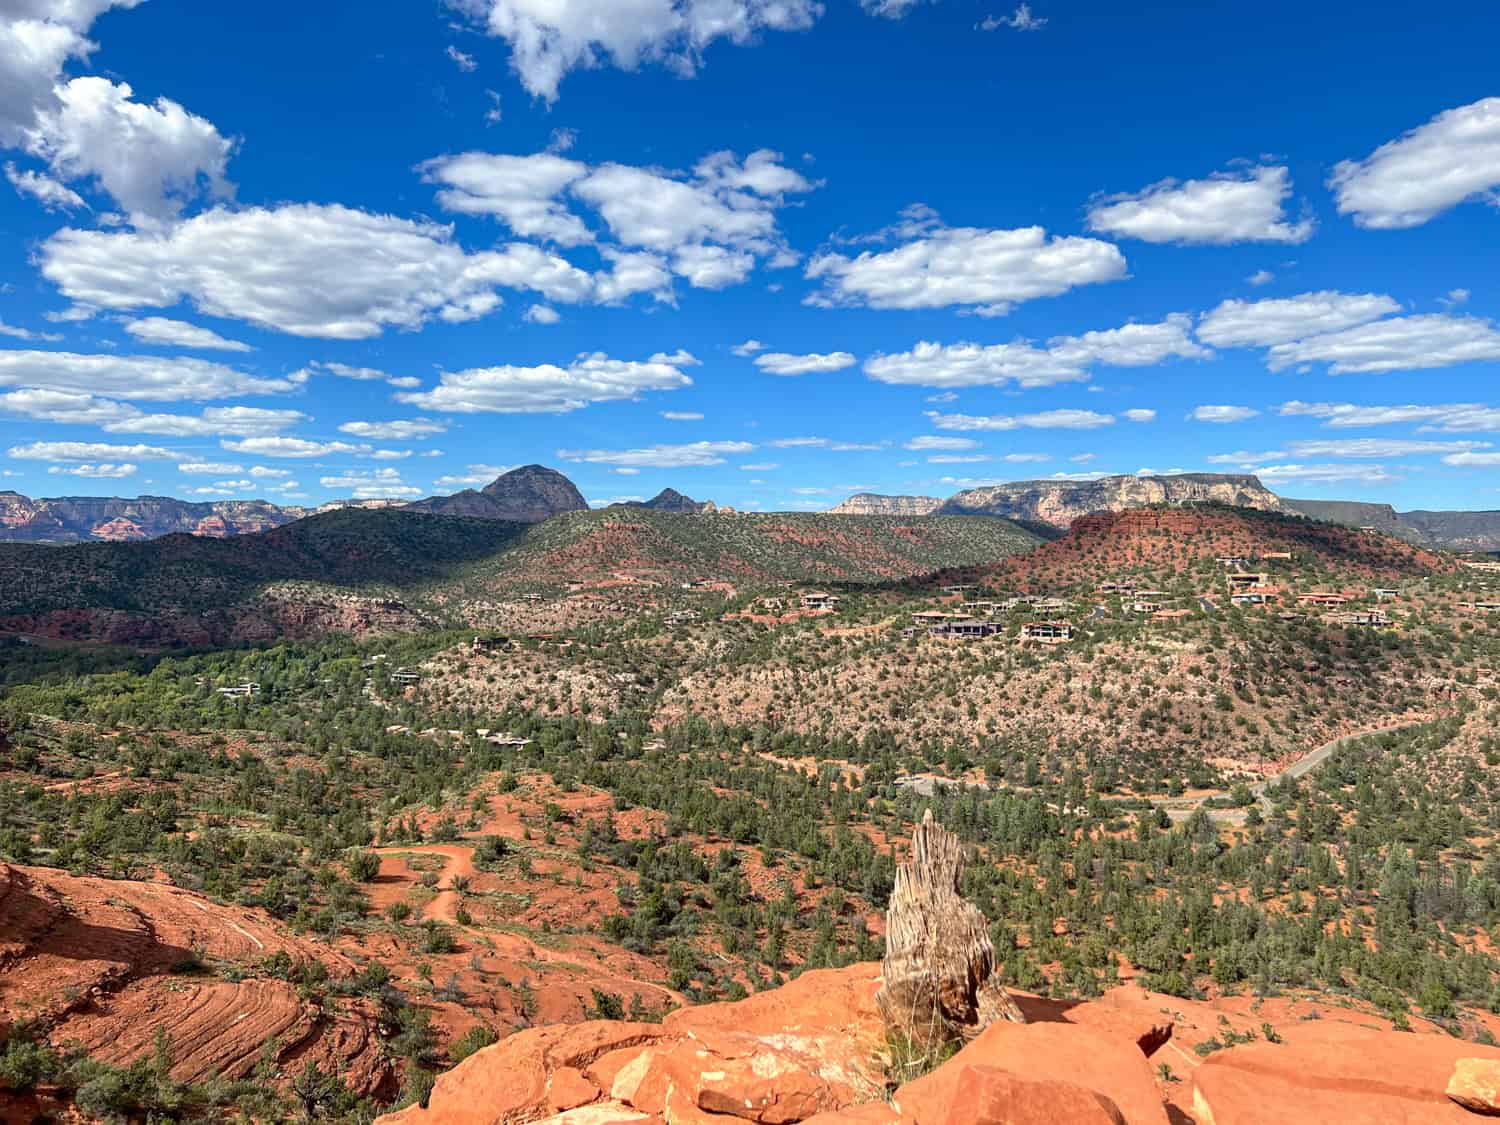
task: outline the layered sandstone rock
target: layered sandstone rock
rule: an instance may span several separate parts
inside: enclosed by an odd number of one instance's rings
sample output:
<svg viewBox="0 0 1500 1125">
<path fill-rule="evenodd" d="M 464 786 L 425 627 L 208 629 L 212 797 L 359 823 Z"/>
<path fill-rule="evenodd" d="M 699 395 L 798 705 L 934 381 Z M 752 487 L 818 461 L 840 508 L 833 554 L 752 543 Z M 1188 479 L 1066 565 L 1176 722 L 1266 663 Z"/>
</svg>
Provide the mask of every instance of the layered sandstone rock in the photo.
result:
<svg viewBox="0 0 1500 1125">
<path fill-rule="evenodd" d="M 1338 1122 L 1342 1125 L 1454 1125 L 1477 1121 L 1473 1113 L 1450 1098 L 1447 1089 L 1461 1058 L 1500 1066 L 1500 1050 L 1442 1036 L 1392 1033 L 1331 1021 L 1318 1025 L 1300 1030 L 1294 1043 L 1246 1045 L 1214 1053 L 1193 1075 L 1193 1109 L 1198 1125 L 1250 1125 L 1271 1120 L 1302 1122 Z"/>
<path fill-rule="evenodd" d="M 384 1125 L 510 1125 L 541 1120 L 553 1125 L 596 1125 L 634 1121 L 688 1125 L 792 1125 L 803 1121 L 826 1125 L 976 1125 L 980 1122 L 1163 1125 L 1167 1119 L 1139 1041 L 1150 1039 L 1150 1023 L 1119 1008 L 1100 1006 L 1083 1025 L 1042 1005 L 1038 1015 L 1056 1021 L 1028 1024 L 997 1022 L 933 1073 L 900 1086 L 891 1083 L 883 1022 L 875 998 L 881 983 L 878 965 L 857 965 L 844 970 L 809 972 L 783 987 L 739 1002 L 679 1010 L 659 1025 L 607 1021 L 522 1031 L 474 1055 L 438 1079 L 427 1108 L 413 1107 L 381 1119 Z"/>
<path fill-rule="evenodd" d="M 266 1043 L 278 1045 L 270 1060 L 285 1070 L 314 1060 L 327 1073 L 337 1074 L 356 1092 L 375 1095 L 392 1093 L 395 1076 L 378 1040 L 374 1016 L 363 1002 L 350 1003 L 331 1015 L 302 999 L 292 984 L 257 973 L 267 958 L 281 953 L 292 961 L 323 963 L 334 979 L 354 973 L 354 963 L 325 947 L 289 934 L 262 912 L 218 904 L 166 884 L 72 876 L 52 869 L 0 865 L 0 1024 L 35 1020 L 55 1044 L 80 1043 L 99 1060 L 122 1066 L 152 1054 L 158 1030 L 165 1035 L 173 1060 L 172 1076 L 181 1081 L 248 1077 L 265 1058 Z M 203 963 L 234 965 L 244 979 L 221 979 L 198 970 Z"/>
<path fill-rule="evenodd" d="M 851 496 L 830 510 L 830 514 L 911 517 L 919 517 L 933 514 L 943 506 L 943 501 L 934 497 L 912 496 L 887 496 L 868 493 L 861 493 Z"/>
<path fill-rule="evenodd" d="M 1049 524 L 1065 529 L 1081 516 L 1159 505 L 1203 504 L 1208 503 L 1278 512 L 1285 511 L 1282 501 L 1254 476 L 1225 474 L 1181 474 L 1168 476 L 1114 476 L 1092 481 L 1025 481 L 978 488 L 959 493 L 942 505 L 941 514 L 994 516 Z"/>
<path fill-rule="evenodd" d="M 1500 1117 L 1500 1059 L 1462 1058 L 1456 1063 L 1454 1072 L 1446 1088 L 1447 1096 L 1457 1104 L 1477 1114 Z"/>
</svg>

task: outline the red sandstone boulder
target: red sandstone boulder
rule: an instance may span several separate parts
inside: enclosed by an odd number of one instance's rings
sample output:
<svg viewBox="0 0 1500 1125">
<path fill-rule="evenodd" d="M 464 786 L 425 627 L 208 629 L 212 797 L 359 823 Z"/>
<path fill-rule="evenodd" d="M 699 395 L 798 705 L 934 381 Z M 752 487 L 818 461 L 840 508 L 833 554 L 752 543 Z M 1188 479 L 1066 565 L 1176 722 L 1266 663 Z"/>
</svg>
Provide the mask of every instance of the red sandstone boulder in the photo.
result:
<svg viewBox="0 0 1500 1125">
<path fill-rule="evenodd" d="M 524 1030 L 474 1054 L 437 1079 L 425 1110 L 415 1106 L 380 1119 L 386 1123 L 441 1123 L 445 1125 L 500 1125 L 549 1117 L 591 1102 L 605 1093 L 584 1071 L 597 1059 L 625 1049 L 646 1047 L 660 1038 L 660 1027 L 648 1024 L 596 1021 L 587 1023 Z M 644 1116 L 624 1109 L 618 1119 L 625 1120 Z"/>
<path fill-rule="evenodd" d="M 1248 1045 L 1214 1053 L 1194 1074 L 1194 1113 L 1199 1125 L 1249 1125 L 1269 1121 L 1337 1122 L 1344 1125 L 1455 1125 L 1475 1119 L 1445 1093 L 1458 1061 L 1466 1057 L 1500 1064 L 1500 1050 L 1448 1038 L 1376 1031 L 1330 1021 L 1324 1026 L 1299 1033 L 1297 1045 Z"/>
<path fill-rule="evenodd" d="M 1478 1058 L 1464 1058 L 1458 1060 L 1446 1089 L 1447 1096 L 1462 1107 L 1474 1113 L 1490 1116 L 1500 1116 L 1500 1060 Z"/>
<path fill-rule="evenodd" d="M 1026 1085 L 1014 1088 L 995 1082 L 990 1105 L 996 1107 L 1005 1088 L 1024 1090 L 1029 1105 L 1039 1105 L 1043 1087 L 1076 1104 L 1076 1090 L 1102 1095 L 1125 1125 L 1166 1125 L 1168 1119 L 1146 1058 L 1131 1035 L 1105 1033 L 1088 1027 L 1058 1023 L 1015 1024 L 1006 1022 L 994 1024 L 940 1069 L 897 1090 L 894 1099 L 901 1120 L 921 1125 L 978 1125 L 978 1119 L 952 1116 L 956 1112 L 967 1113 L 970 1108 L 960 1095 L 960 1088 L 982 1081 L 967 1072 L 980 1069 L 1001 1073 Z M 1017 1121 L 1042 1120 L 1020 1116 Z M 1053 1120 L 1071 1120 L 1065 1114 Z M 985 1120 L 1006 1121 L 1003 1117 Z"/>
<path fill-rule="evenodd" d="M 1126 1125 L 1126 1119 L 1112 1100 L 1102 1094 L 1071 1083 L 1030 1081 L 995 1067 L 975 1066 L 963 1071 L 945 1125 L 1056 1125 L 1062 1121 L 1072 1125 Z"/>
</svg>

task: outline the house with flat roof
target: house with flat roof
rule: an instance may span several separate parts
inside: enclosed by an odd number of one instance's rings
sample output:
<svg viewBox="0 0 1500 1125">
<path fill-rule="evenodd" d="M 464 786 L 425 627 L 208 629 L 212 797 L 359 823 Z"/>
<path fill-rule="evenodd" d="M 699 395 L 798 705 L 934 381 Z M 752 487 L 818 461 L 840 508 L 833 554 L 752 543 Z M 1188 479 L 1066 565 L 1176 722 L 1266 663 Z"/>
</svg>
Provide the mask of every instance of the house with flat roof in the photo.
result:
<svg viewBox="0 0 1500 1125">
<path fill-rule="evenodd" d="M 1060 644 L 1073 640 L 1074 628 L 1070 623 L 1058 621 L 1039 621 L 1027 623 L 1021 627 L 1021 636 L 1023 640 L 1046 644 Z"/>
<path fill-rule="evenodd" d="M 1228 586 L 1231 591 L 1252 589 L 1256 587 L 1266 585 L 1269 580 L 1269 575 L 1263 572 L 1238 571 L 1230 573 L 1227 577 Z"/>
<path fill-rule="evenodd" d="M 1192 617 L 1192 611 L 1183 608 L 1165 609 L 1156 611 L 1152 616 L 1154 621 L 1171 623 Z"/>
<path fill-rule="evenodd" d="M 1297 601 L 1301 604 L 1306 605 L 1337 606 L 1345 604 L 1351 599 L 1346 595 L 1341 593 L 1327 592 L 1311 592 L 1298 595 Z"/>
<path fill-rule="evenodd" d="M 832 610 L 836 609 L 840 601 L 839 597 L 825 592 L 815 591 L 802 594 L 799 603 L 803 609 L 818 611 Z"/>
<path fill-rule="evenodd" d="M 1378 611 L 1352 612 L 1337 615 L 1334 620 L 1337 624 L 1350 628 L 1361 628 L 1376 629 L 1389 627 L 1392 623 L 1385 613 Z"/>
<path fill-rule="evenodd" d="M 929 626 L 929 634 L 935 638 L 981 639 L 1001 633 L 1004 627 L 994 622 L 961 617 Z"/>
</svg>

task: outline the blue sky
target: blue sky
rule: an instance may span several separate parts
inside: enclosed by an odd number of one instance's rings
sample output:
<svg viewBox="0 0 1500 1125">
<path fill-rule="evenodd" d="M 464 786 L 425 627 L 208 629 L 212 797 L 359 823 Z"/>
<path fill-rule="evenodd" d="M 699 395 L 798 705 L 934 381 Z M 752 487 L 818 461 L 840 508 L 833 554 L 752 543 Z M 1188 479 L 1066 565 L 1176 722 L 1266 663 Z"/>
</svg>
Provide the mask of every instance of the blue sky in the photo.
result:
<svg viewBox="0 0 1500 1125">
<path fill-rule="evenodd" d="M 0 23 L 0 486 L 36 495 L 145 493 L 309 503 L 352 495 L 415 497 L 483 483 L 504 467 L 540 461 L 564 469 L 593 501 L 649 496 L 665 486 L 749 509 L 823 508 L 855 490 L 939 495 L 998 480 L 1150 470 L 1255 471 L 1282 495 L 1368 499 L 1410 507 L 1500 508 L 1500 97 L 1492 66 L 1500 9 L 1475 2 L 1425 22 L 1395 4 L 1132 7 L 1046 0 L 1027 6 L 958 0 L 517 0 L 235 5 L 160 0 L 10 0 Z"/>
</svg>

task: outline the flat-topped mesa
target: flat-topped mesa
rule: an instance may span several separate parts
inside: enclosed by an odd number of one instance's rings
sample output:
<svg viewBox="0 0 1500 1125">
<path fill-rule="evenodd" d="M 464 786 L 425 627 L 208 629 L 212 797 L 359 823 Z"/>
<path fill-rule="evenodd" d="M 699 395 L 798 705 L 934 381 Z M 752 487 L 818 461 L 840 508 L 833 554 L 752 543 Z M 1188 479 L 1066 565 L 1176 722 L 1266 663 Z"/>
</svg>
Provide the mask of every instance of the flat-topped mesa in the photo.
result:
<svg viewBox="0 0 1500 1125">
<path fill-rule="evenodd" d="M 935 822 L 929 809 L 913 835 L 909 859 L 898 871 L 887 915 L 886 951 L 877 1003 L 889 1032 L 925 1054 L 971 1039 L 997 1020 L 1025 1023 L 1024 1015 L 999 980 L 994 952 L 981 911 L 962 897 L 959 887 L 966 859 L 960 840 Z"/>
</svg>

